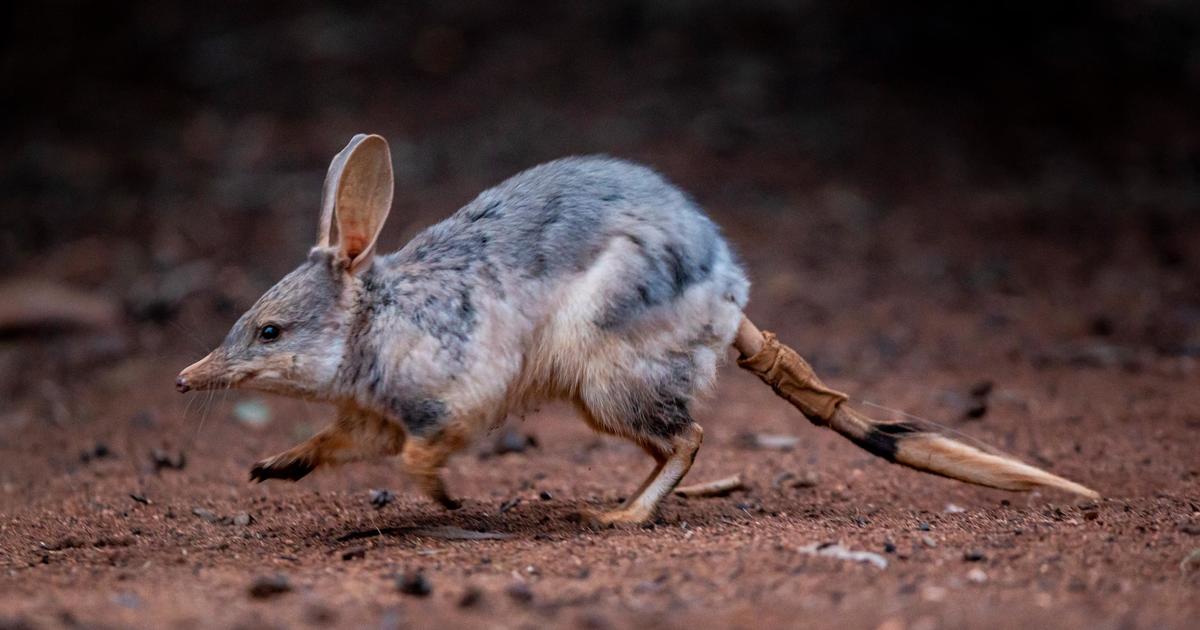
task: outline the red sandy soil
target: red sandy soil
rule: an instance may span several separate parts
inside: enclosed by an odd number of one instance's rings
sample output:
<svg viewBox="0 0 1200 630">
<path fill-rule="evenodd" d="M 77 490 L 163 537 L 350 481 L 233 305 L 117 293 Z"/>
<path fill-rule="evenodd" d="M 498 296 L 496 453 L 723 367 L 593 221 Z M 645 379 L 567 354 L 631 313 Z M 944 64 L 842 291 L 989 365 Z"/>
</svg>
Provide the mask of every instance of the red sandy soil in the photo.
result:
<svg viewBox="0 0 1200 630">
<path fill-rule="evenodd" d="M 1106 498 L 1093 503 L 1056 493 L 1016 494 L 977 488 L 892 466 L 809 424 L 752 377 L 729 365 L 713 395 L 696 411 L 707 438 L 687 483 L 741 474 L 749 489 L 721 498 L 666 500 L 659 521 L 646 528 L 588 531 L 568 517 L 581 507 L 612 505 L 639 482 L 651 464 L 638 448 L 593 434 L 566 408 L 552 405 L 512 426 L 537 438 L 535 449 L 485 457 L 491 437 L 452 463 L 448 481 L 465 507 L 448 513 L 417 496 L 392 462 L 347 466 L 292 483 L 249 484 L 250 464 L 291 445 L 323 426 L 328 410 L 295 402 L 234 392 L 181 397 L 171 389 L 175 372 L 217 341 L 233 317 L 195 299 L 166 334 L 141 331 L 133 351 L 93 367 L 63 367 L 46 387 L 32 385 L 2 417 L 0 483 L 0 627 L 546 627 L 763 627 L 779 625 L 882 628 L 1001 627 L 1194 627 L 1200 610 L 1200 569 L 1180 564 L 1200 543 L 1200 369 L 1194 353 L 1153 346 L 1183 317 L 1172 296 L 1196 289 L 1192 270 L 1157 266 L 1152 244 L 1134 232 L 1097 252 L 1007 224 L 984 226 L 961 216 L 929 243 L 919 212 L 853 222 L 846 191 L 829 189 L 785 202 L 808 211 L 787 214 L 728 206 L 719 194 L 707 200 L 757 280 L 750 315 L 810 357 L 829 385 L 928 417 L 1100 491 Z M 887 569 L 800 552 L 804 545 L 834 543 L 883 555 Z M 506 540 L 442 540 L 412 530 L 446 525 L 510 535 Z M 790 451 L 747 449 L 743 432 L 794 435 L 801 441 Z M 235 401 L 265 401 L 271 421 L 258 428 L 234 419 Z M 63 344 L 22 344 L 17 366 L 42 365 Z M 424 598 L 400 592 L 395 576 L 421 571 L 433 590 Z M 255 580 L 279 574 L 291 590 L 263 598 L 250 595 Z M 983 417 L 968 419 L 972 386 L 994 382 Z M 155 470 L 149 452 L 186 453 L 185 468 Z M 392 489 L 396 501 L 377 510 L 369 501 L 370 489 Z M 811 488 L 776 482 L 784 473 L 817 476 Z M 999 266 L 988 263 L 1016 247 L 1021 253 Z M 105 444 L 109 456 L 80 458 Z M 924 221 L 944 221 L 934 209 Z"/>
</svg>

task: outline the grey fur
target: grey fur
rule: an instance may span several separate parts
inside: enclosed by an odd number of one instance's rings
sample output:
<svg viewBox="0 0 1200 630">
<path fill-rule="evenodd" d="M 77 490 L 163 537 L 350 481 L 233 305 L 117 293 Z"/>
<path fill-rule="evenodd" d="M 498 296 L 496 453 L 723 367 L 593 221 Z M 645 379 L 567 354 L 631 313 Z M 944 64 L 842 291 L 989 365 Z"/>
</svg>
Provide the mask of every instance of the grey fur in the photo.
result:
<svg viewBox="0 0 1200 630">
<path fill-rule="evenodd" d="M 731 340 L 748 294 L 748 281 L 717 228 L 686 195 L 647 167 L 607 157 L 573 157 L 533 167 L 484 192 L 447 219 L 422 231 L 398 252 L 378 257 L 353 274 L 331 248 L 315 248 L 310 260 L 275 286 L 239 321 L 221 349 L 228 364 L 252 364 L 286 349 L 290 365 L 309 366 L 259 386 L 357 406 L 403 425 L 411 434 L 428 438 L 450 422 L 493 423 L 532 397 L 574 398 L 602 429 L 648 441 L 668 439 L 690 425 L 689 404 L 711 379 L 716 362 Z M 259 343 L 255 337 L 268 311 L 286 330 L 277 342 Z M 578 338 L 593 345 L 575 347 Z M 287 379 L 309 382 L 281 385 Z"/>
<path fill-rule="evenodd" d="M 375 383 L 366 397 L 394 397 L 397 391 L 415 390 L 434 397 L 455 387 L 454 374 L 494 359 L 470 353 L 475 330 L 489 309 L 476 309 L 474 301 L 513 301 L 529 322 L 525 334 L 551 313 L 541 296 L 586 271 L 614 239 L 627 239 L 636 248 L 635 258 L 628 261 L 630 274 L 615 284 L 593 324 L 616 335 L 633 328 L 656 310 L 665 310 L 690 287 L 707 281 L 719 298 L 744 306 L 749 285 L 716 227 L 689 198 L 649 168 L 606 157 L 566 158 L 529 169 L 486 191 L 449 218 L 421 232 L 398 252 L 379 258 L 363 279 L 358 310 L 371 314 L 371 331 L 356 336 L 350 347 L 391 342 L 399 327 L 433 341 L 441 363 L 453 369 L 437 374 L 387 370 L 365 376 Z M 622 388 L 624 421 L 645 426 L 637 430 L 664 436 L 687 424 L 685 410 L 703 383 L 688 348 L 672 348 L 668 357 L 648 357 Z M 369 364 L 371 351 L 364 348 L 350 365 Z M 710 346 L 714 342 L 697 330 L 697 345 Z M 398 408 L 377 399 L 361 401 L 376 407 Z M 353 390 L 362 373 L 342 384 Z M 416 400 L 399 406 L 412 409 Z M 392 381 L 381 389 L 379 379 Z M 390 333 L 379 328 L 385 321 Z"/>
<path fill-rule="evenodd" d="M 445 403 L 436 399 L 424 398 L 410 394 L 396 397 L 393 408 L 401 418 L 406 428 L 413 434 L 421 437 L 425 437 L 436 430 L 447 416 L 447 411 Z"/>
</svg>

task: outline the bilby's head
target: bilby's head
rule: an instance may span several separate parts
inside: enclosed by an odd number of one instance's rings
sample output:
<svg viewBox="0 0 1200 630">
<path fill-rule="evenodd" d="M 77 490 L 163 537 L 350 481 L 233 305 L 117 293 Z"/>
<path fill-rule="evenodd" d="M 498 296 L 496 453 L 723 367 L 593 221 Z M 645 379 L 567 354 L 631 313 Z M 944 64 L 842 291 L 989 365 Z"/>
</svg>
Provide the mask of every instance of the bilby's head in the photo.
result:
<svg viewBox="0 0 1200 630">
<path fill-rule="evenodd" d="M 331 395 L 348 338 L 357 277 L 371 267 L 378 235 L 390 209 L 393 193 L 393 176 L 389 147 L 381 136 L 359 134 L 332 161 L 325 183 L 318 240 L 307 261 L 272 287 L 236 322 L 220 346 L 179 374 L 175 385 L 180 392 L 229 387 L 247 388 L 323 400 Z"/>
</svg>

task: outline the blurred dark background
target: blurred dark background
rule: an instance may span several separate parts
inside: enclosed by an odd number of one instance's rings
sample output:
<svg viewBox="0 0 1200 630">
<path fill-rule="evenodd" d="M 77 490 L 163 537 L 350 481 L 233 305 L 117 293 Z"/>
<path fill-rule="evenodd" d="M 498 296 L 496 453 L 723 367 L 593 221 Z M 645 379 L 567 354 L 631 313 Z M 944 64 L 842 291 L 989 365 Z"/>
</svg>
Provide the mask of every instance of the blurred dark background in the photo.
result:
<svg viewBox="0 0 1200 630">
<path fill-rule="evenodd" d="M 257 627 L 314 625 L 455 627 L 503 617 L 522 627 L 706 626 L 780 623 L 829 618 L 844 627 L 1196 627 L 1195 556 L 1200 466 L 1200 3 L 1181 0 L 901 3 L 811 0 L 198 2 L 45 0 L 0 9 L 0 627 Z M 748 375 L 727 367 L 713 396 L 696 406 L 706 442 L 689 481 L 741 475 L 751 490 L 722 499 L 668 499 L 660 528 L 590 536 L 565 517 L 581 507 L 613 506 L 650 465 L 632 443 L 596 437 L 562 405 L 488 436 L 452 464 L 448 483 L 466 507 L 450 514 L 419 496 L 390 462 L 348 467 L 294 484 L 246 484 L 252 463 L 314 435 L 333 415 L 316 405 L 242 391 L 175 392 L 175 374 L 216 345 L 243 310 L 303 258 L 315 239 L 320 189 L 329 160 L 357 132 L 380 132 L 391 142 L 398 186 L 380 249 L 388 252 L 505 177 L 553 157 L 602 152 L 648 163 L 689 192 L 722 227 L 753 278 L 749 316 L 800 351 L 827 382 L 874 416 L 899 419 L 869 401 L 921 416 L 1104 492 L 1106 500 L 1073 505 L 1059 495 L 1001 495 L 890 468 L 829 432 L 816 432 Z M 809 541 L 889 553 L 888 573 L 796 554 Z M 513 541 L 441 543 L 407 535 L 411 525 L 512 532 Z M 395 578 L 425 571 L 436 590 L 422 605 L 392 592 Z M 274 572 L 297 592 L 264 603 L 254 591 Z M 796 442 L 784 451 L 757 449 L 759 436 Z"/>
<path fill-rule="evenodd" d="M 797 327 L 834 326 L 840 309 L 876 310 L 883 325 L 948 309 L 973 313 L 1000 327 L 1015 317 L 994 296 L 1023 297 L 1067 318 L 1043 322 L 1051 338 L 1101 336 L 1175 357 L 1197 353 L 1200 300 L 1197 212 L 1200 201 L 1200 6 L 1182 1 L 897 4 L 867 2 L 668 2 L 463 2 L 49 3 L 7 6 L 2 13 L 3 132 L 0 137 L 0 266 L 9 281 L 36 280 L 39 289 L 9 289 L 9 331 L 119 322 L 135 329 L 99 352 L 182 351 L 200 353 L 262 289 L 299 261 L 314 236 L 320 184 L 329 159 L 355 131 L 379 132 L 392 142 L 398 178 L 396 206 L 383 240 L 386 250 L 515 171 L 564 154 L 603 152 L 648 162 L 692 193 L 725 228 L 759 281 L 754 309 Z M 872 351 L 882 365 L 922 345 L 912 333 L 883 329 Z M 9 352 L 10 374 L 20 374 L 25 350 Z"/>
</svg>

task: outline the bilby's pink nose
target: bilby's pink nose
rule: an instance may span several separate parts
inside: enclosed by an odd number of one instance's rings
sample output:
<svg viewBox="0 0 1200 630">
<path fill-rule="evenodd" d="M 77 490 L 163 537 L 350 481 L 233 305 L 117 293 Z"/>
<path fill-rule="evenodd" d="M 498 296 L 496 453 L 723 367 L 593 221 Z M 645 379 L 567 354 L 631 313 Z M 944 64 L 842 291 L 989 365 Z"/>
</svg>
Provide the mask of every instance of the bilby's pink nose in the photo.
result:
<svg viewBox="0 0 1200 630">
<path fill-rule="evenodd" d="M 185 376 L 181 374 L 177 377 L 176 382 L 176 388 L 180 393 L 184 393 L 188 392 L 192 388 L 188 380 Z"/>
</svg>

